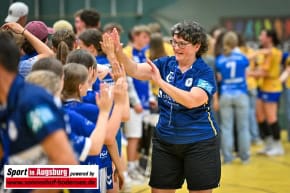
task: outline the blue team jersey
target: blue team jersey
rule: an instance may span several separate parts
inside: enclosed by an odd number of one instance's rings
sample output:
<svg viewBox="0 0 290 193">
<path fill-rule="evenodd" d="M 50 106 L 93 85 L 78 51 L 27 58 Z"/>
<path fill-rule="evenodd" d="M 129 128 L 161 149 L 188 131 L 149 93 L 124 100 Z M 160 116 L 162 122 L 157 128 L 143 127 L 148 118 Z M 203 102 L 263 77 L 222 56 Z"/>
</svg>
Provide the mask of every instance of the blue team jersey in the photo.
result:
<svg viewBox="0 0 290 193">
<path fill-rule="evenodd" d="M 98 107 L 95 105 L 87 103 L 83 103 L 76 100 L 70 100 L 65 102 L 64 103 L 64 108 L 67 110 L 75 111 L 77 113 L 81 115 L 90 121 L 90 122 L 95 123 L 97 122 L 99 111 Z M 102 150 L 99 156 L 100 160 L 100 162 L 98 161 L 99 159 L 94 156 L 88 156 L 85 162 L 89 164 L 93 163 L 95 164 L 97 163 L 95 162 L 100 163 L 100 168 L 107 167 L 111 167 L 112 165 L 112 161 L 107 149 L 105 145 L 104 145 Z M 90 135 L 92 133 L 88 133 L 89 135 L 84 137 L 89 137 Z"/>
<path fill-rule="evenodd" d="M 150 94 L 150 90 L 149 81 L 138 80 L 134 78 L 133 79 L 133 84 L 138 96 L 142 106 L 145 109 L 149 109 L 150 107 L 149 102 Z M 146 47 L 140 50 L 133 48 L 132 51 L 133 60 L 138 63 L 145 63 L 146 61 L 146 52 L 148 48 L 148 46 L 146 46 Z"/>
<path fill-rule="evenodd" d="M 91 147 L 91 141 L 89 137 L 90 135 L 93 131 L 95 127 L 95 124 L 88 120 L 86 118 L 79 114 L 74 111 L 67 109 L 65 109 L 65 113 L 69 116 L 69 122 L 71 127 L 71 131 L 68 133 L 69 137 L 70 140 L 75 153 L 76 153 L 78 158 L 80 162 L 84 162 L 87 158 L 89 154 L 89 151 Z"/>
<path fill-rule="evenodd" d="M 19 160 L 16 161 L 24 164 L 37 163 L 37 159 L 41 157 L 43 152 L 40 151 L 33 156 L 29 161 L 21 159 L 21 157 L 16 157 L 21 153 L 30 153 L 26 150 L 33 148 L 37 148 L 45 138 L 57 130 L 66 128 L 66 124 L 64 120 L 64 114 L 61 108 L 61 103 L 43 89 L 37 86 L 25 82 L 19 75 L 14 81 L 8 95 L 7 114 L 8 112 L 5 131 L 6 129 L 9 139 L 9 162 L 11 162 L 11 157 Z"/>
<path fill-rule="evenodd" d="M 41 142 L 47 138 L 50 135 L 58 130 L 65 129 L 67 124 L 64 118 L 64 113 L 61 109 L 61 103 L 43 89 L 37 86 L 25 82 L 23 78 L 18 75 L 13 82 L 8 95 L 8 101 L 5 112 L 5 118 L 1 117 L 1 128 L 2 144 L 4 147 L 5 157 L 3 158 L 8 159 L 8 164 L 22 164 L 26 165 L 35 164 L 48 164 L 48 159 L 41 146 Z M 16 192 L 29 192 L 32 190 L 20 190 Z"/>
<path fill-rule="evenodd" d="M 213 117 L 210 107 L 210 103 L 213 95 L 216 91 L 216 83 L 213 71 L 201 58 L 198 58 L 186 72 L 182 73 L 178 67 L 178 63 L 175 57 L 165 57 L 155 60 L 154 62 L 160 72 L 162 79 L 168 83 L 182 90 L 189 91 L 194 87 L 198 87 L 204 90 L 208 95 L 209 100 L 208 103 L 196 108 L 189 109 L 178 103 L 161 89 L 159 89 L 158 100 L 160 111 L 160 116 L 156 128 L 156 135 L 161 139 L 169 143 L 176 144 L 187 144 L 204 140 L 211 138 L 217 135 L 219 131 L 219 129 Z"/>
<path fill-rule="evenodd" d="M 217 58 L 216 62 L 216 66 L 217 72 L 219 72 L 220 73 L 222 77 L 221 86 L 220 90 L 221 94 L 228 94 L 232 95 L 244 93 L 246 94 L 247 92 L 246 73 L 246 69 L 249 65 L 249 62 L 245 55 L 237 51 L 233 51 L 230 55 L 226 56 L 225 55 L 221 55 Z"/>
</svg>

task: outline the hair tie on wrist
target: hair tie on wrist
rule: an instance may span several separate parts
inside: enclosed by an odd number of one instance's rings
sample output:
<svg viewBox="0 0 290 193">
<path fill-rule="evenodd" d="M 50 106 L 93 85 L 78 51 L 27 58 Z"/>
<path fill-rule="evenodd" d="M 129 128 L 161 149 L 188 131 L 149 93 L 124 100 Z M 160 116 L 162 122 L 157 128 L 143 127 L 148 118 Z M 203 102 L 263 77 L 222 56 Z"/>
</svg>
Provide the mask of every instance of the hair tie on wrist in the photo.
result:
<svg viewBox="0 0 290 193">
<path fill-rule="evenodd" d="M 26 30 L 26 29 L 25 27 L 21 34 L 22 35 L 24 35 L 24 33 Z"/>
</svg>

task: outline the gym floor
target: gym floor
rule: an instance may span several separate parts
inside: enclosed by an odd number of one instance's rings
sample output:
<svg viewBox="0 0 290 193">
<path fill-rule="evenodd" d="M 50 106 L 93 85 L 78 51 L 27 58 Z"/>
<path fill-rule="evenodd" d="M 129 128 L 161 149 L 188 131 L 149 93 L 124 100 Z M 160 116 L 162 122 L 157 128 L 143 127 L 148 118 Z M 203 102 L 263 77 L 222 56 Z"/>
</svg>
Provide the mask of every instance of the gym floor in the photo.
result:
<svg viewBox="0 0 290 193">
<path fill-rule="evenodd" d="M 222 178 L 221 182 L 220 187 L 214 190 L 213 193 L 290 193 L 290 143 L 286 139 L 286 132 L 283 132 L 283 144 L 285 149 L 286 155 L 279 157 L 268 157 L 257 155 L 255 154 L 262 146 L 253 146 L 251 150 L 252 155 L 250 163 L 246 165 L 242 165 L 238 159 L 234 161 L 234 163 L 230 165 L 222 165 Z M 148 185 L 144 184 L 145 185 L 133 187 L 133 193 L 150 193 L 150 188 Z M 179 193 L 184 193 L 188 192 L 186 189 L 186 185 L 184 185 L 183 189 L 176 192 Z"/>
</svg>

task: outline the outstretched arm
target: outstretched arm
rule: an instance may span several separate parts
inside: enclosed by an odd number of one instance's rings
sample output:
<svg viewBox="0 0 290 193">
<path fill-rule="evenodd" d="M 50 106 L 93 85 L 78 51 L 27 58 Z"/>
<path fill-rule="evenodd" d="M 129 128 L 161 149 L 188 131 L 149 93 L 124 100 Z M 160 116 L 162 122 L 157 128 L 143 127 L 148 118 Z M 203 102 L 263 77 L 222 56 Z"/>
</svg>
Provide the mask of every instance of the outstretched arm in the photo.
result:
<svg viewBox="0 0 290 193">
<path fill-rule="evenodd" d="M 113 101 L 112 97 L 109 96 L 108 85 L 101 84 L 100 91 L 100 95 L 96 94 L 96 101 L 100 110 L 100 112 L 98 118 L 96 127 L 90 136 L 91 141 L 92 143 L 91 148 L 89 152 L 90 155 L 96 155 L 100 153 L 102 148 L 103 147 L 106 136 L 108 124 L 109 113 L 112 106 L 112 101 Z"/>
<path fill-rule="evenodd" d="M 117 61 L 117 59 L 120 63 L 124 64 L 124 67 L 128 75 L 140 80 L 150 80 L 151 78 L 150 70 L 151 70 L 150 66 L 146 63 L 144 63 L 138 64 L 131 59 L 123 52 L 121 44 L 119 35 L 116 29 L 115 28 L 111 34 L 107 33 L 103 35 L 102 50 L 106 53 L 109 60 L 113 61 Z"/>
</svg>

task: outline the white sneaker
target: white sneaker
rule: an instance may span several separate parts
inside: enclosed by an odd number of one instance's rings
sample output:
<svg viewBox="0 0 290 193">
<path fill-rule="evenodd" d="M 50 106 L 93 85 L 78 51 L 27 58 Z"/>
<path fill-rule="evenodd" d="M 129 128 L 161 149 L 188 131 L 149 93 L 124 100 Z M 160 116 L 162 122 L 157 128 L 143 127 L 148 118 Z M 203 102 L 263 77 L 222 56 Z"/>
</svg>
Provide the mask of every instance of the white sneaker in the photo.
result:
<svg viewBox="0 0 290 193">
<path fill-rule="evenodd" d="M 141 184 L 145 182 L 145 177 L 139 173 L 136 169 L 132 170 L 128 170 L 128 176 L 134 181 L 140 182 Z"/>
<path fill-rule="evenodd" d="M 273 143 L 273 147 L 265 153 L 267 154 L 265 155 L 270 156 L 279 156 L 284 155 L 284 149 L 280 141 L 276 141 Z"/>
<path fill-rule="evenodd" d="M 264 148 L 258 151 L 257 154 L 261 154 L 265 155 L 266 153 L 272 149 L 274 142 L 274 141 L 272 137 L 267 137 L 264 142 L 265 143 Z"/>
</svg>

